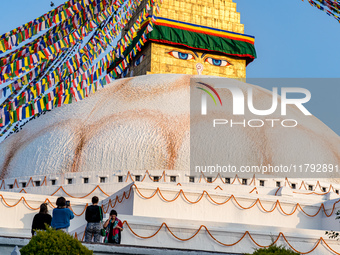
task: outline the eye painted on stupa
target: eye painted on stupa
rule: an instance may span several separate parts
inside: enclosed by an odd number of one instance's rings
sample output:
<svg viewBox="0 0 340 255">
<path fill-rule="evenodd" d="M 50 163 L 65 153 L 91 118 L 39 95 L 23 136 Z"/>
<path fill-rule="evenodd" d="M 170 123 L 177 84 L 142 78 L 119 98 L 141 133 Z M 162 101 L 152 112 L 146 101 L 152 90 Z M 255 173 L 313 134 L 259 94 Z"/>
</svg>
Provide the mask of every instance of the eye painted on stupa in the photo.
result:
<svg viewBox="0 0 340 255">
<path fill-rule="evenodd" d="M 144 53 L 143 55 L 142 55 L 134 62 L 134 66 L 138 66 L 143 60 L 145 57 Z"/>
<path fill-rule="evenodd" d="M 186 52 L 174 51 L 169 51 L 171 52 L 167 52 L 167 53 L 175 58 L 184 60 L 188 60 L 195 59 L 194 55 L 190 53 Z"/>
<path fill-rule="evenodd" d="M 208 56 L 205 60 L 205 62 L 207 62 L 212 65 L 217 66 L 228 66 L 232 64 L 230 63 L 226 60 L 221 59 L 217 59 L 209 57 Z"/>
</svg>

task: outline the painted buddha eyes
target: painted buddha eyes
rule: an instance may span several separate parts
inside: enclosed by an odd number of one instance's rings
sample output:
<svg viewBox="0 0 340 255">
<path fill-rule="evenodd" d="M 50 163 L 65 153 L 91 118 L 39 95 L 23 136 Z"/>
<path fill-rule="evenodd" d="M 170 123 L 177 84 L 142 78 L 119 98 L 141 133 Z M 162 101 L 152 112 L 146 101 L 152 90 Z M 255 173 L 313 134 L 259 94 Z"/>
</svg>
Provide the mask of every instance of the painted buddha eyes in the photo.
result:
<svg viewBox="0 0 340 255">
<path fill-rule="evenodd" d="M 187 52 L 183 52 L 172 50 L 174 51 L 167 52 L 167 53 L 175 58 L 183 60 L 189 60 L 196 59 L 196 57 L 192 54 Z M 205 57 L 204 62 L 208 62 L 210 64 L 214 66 L 220 66 L 222 67 L 232 65 L 227 60 L 221 59 L 217 59 L 210 57 Z M 205 53 L 203 54 L 202 54 L 201 58 L 204 58 Z M 195 53 L 197 57 L 198 59 L 198 57 L 197 53 Z"/>
<path fill-rule="evenodd" d="M 210 57 L 208 57 L 204 60 L 207 62 L 212 65 L 217 66 L 227 66 L 231 65 L 228 61 L 219 59 L 215 59 Z"/>
<path fill-rule="evenodd" d="M 171 51 L 167 53 L 174 57 L 178 59 L 187 60 L 195 59 L 195 58 L 192 54 L 188 53 L 185 53 L 177 51 Z"/>
</svg>

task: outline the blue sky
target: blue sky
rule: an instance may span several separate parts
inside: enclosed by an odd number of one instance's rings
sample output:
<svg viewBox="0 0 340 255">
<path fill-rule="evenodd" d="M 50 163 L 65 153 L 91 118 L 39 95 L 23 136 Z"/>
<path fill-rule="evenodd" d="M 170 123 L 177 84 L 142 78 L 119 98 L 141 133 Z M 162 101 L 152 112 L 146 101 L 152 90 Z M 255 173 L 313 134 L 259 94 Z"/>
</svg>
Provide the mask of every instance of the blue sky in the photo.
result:
<svg viewBox="0 0 340 255">
<path fill-rule="evenodd" d="M 237 4 L 237 11 L 241 13 L 241 21 L 245 26 L 245 33 L 255 36 L 255 45 L 258 57 L 255 61 L 248 66 L 247 71 L 247 77 L 252 78 L 266 78 L 264 77 L 279 78 L 285 77 L 294 78 L 340 78 L 339 66 L 340 52 L 337 47 L 340 41 L 340 25 L 337 20 L 316 8 L 311 6 L 307 1 L 297 0 L 272 1 L 264 0 L 234 0 Z"/>
<path fill-rule="evenodd" d="M 262 78 L 266 77 L 277 78 L 287 77 L 292 78 L 309 78 L 313 77 L 332 78 L 340 78 L 340 73 L 338 69 L 340 56 L 340 52 L 337 47 L 340 41 L 340 25 L 334 18 L 330 17 L 323 12 L 310 5 L 307 1 L 297 0 L 274 1 L 262 0 L 234 0 L 237 4 L 237 11 L 241 13 L 241 21 L 245 26 L 245 33 L 255 36 L 256 40 L 255 44 L 257 52 L 258 58 L 247 67 L 247 77 L 252 78 Z M 51 10 L 50 4 L 51 0 L 36 0 L 32 1 L 22 0 L 17 0 L 13 1 L 2 1 L 2 9 L 0 17 L 0 35 L 35 18 Z M 55 7 L 65 2 L 62 0 L 53 0 Z"/>
<path fill-rule="evenodd" d="M 340 40 L 340 24 L 333 18 L 309 4 L 307 0 L 296 0 L 274 1 L 262 0 L 234 0 L 237 4 L 237 11 L 241 13 L 241 21 L 245 26 L 245 33 L 255 36 L 255 42 L 258 58 L 247 67 L 247 78 L 340 78 L 339 66 L 340 52 L 338 47 Z M 311 112 L 332 128 L 336 132 L 340 134 L 340 122 L 338 117 L 340 113 L 340 103 L 338 99 L 340 94 L 340 85 L 337 87 L 338 80 L 333 80 L 331 85 L 325 86 L 316 82 L 310 85 L 303 85 L 312 92 L 312 101 L 309 107 Z M 2 1 L 2 9 L 0 17 L 0 34 L 7 32 L 51 10 L 50 0 L 36 0 L 32 1 L 22 0 Z M 66 1 L 60 0 L 53 0 L 55 7 Z M 266 88 L 271 89 L 271 84 L 262 84 Z M 328 110 L 332 110 L 332 114 L 325 114 Z"/>
<path fill-rule="evenodd" d="M 255 36 L 255 45 L 258 58 L 247 67 L 247 78 L 340 78 L 339 64 L 340 52 L 336 47 L 340 41 L 340 26 L 339 22 L 325 13 L 310 5 L 307 1 L 295 0 L 276 1 L 260 0 L 234 0 L 237 4 L 237 11 L 241 13 L 241 21 L 245 26 L 245 33 Z M 270 90 L 274 87 L 303 87 L 309 90 L 312 95 L 311 101 L 306 106 L 310 112 L 321 120 L 340 136 L 340 79 L 320 79 L 278 80 L 274 81 L 269 79 L 247 79 L 248 82 L 259 85 Z"/>
<path fill-rule="evenodd" d="M 22 0 L 16 0 L 14 1 L 2 1 L 1 13 L 0 18 L 0 34 L 5 33 L 34 19 L 44 14 L 63 3 L 67 1 L 59 0 L 53 0 L 55 7 L 50 7 L 51 0 L 36 0 L 32 1 Z"/>
</svg>

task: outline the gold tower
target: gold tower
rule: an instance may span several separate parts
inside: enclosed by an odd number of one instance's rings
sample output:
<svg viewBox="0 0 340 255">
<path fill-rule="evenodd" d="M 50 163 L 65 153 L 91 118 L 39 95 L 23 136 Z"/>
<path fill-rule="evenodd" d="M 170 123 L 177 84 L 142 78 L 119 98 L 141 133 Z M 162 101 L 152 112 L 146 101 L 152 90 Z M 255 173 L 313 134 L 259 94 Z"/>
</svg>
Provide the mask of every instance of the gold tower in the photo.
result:
<svg viewBox="0 0 340 255">
<path fill-rule="evenodd" d="M 125 76 L 133 76 L 157 73 L 172 73 L 195 74 L 199 72 L 198 68 L 204 69 L 199 74 L 236 78 L 246 78 L 246 65 L 253 60 L 248 58 L 241 54 L 232 55 L 217 51 L 188 47 L 179 43 L 175 44 L 171 42 L 163 42 L 148 40 L 142 49 L 133 60 Z M 156 21 L 167 22 L 173 23 L 174 26 L 181 25 L 190 31 L 191 28 L 205 30 L 214 29 L 210 31 L 218 33 L 229 32 L 229 35 L 242 37 L 244 33 L 244 25 L 240 23 L 240 14 L 236 10 L 236 4 L 231 0 L 207 0 L 203 1 L 189 0 L 164 0 L 158 14 L 156 14 L 156 8 L 150 10 L 148 14 L 156 16 Z M 126 26 L 125 32 L 134 24 L 138 15 L 145 6 L 148 1 L 144 0 L 139 7 L 135 15 Z M 143 60 L 134 65 L 135 62 L 142 56 Z"/>
</svg>

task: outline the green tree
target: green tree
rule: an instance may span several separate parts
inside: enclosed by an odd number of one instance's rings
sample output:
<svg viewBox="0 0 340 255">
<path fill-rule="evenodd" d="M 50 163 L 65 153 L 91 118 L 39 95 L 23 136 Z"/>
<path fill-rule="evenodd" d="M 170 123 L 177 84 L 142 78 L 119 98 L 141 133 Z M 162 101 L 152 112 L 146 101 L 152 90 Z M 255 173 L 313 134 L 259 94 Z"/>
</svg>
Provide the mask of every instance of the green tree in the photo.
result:
<svg viewBox="0 0 340 255">
<path fill-rule="evenodd" d="M 42 254 L 59 255 L 70 254 L 88 255 L 93 254 L 93 252 L 81 244 L 81 242 L 70 235 L 60 230 L 55 230 L 50 227 L 45 231 L 38 230 L 36 235 L 32 237 L 32 238 L 28 244 L 22 248 L 21 247 L 20 253 L 23 255 L 44 255 Z"/>
<path fill-rule="evenodd" d="M 295 252 L 290 249 L 288 249 L 283 246 L 278 246 L 275 244 L 265 248 L 256 249 L 252 255 L 300 255 L 300 254 Z"/>
</svg>

